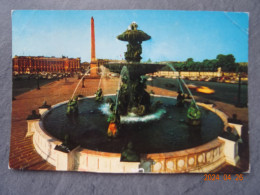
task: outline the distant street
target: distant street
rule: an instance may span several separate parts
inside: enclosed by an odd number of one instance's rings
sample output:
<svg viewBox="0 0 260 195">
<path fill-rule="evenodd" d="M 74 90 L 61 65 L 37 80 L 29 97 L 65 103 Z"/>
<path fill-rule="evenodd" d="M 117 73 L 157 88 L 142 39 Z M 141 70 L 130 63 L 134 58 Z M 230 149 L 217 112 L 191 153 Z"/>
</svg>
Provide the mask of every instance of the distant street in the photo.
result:
<svg viewBox="0 0 260 195">
<path fill-rule="evenodd" d="M 37 80 L 35 79 L 27 79 L 15 80 L 13 79 L 13 94 L 14 98 L 16 96 L 24 93 L 37 88 Z M 39 86 L 41 87 L 58 79 L 40 79 L 39 82 Z"/>
<path fill-rule="evenodd" d="M 193 84 L 199 87 L 201 86 L 205 86 L 215 90 L 215 94 L 205 94 L 196 92 L 196 90 L 191 90 L 191 91 L 193 95 L 211 100 L 219 101 L 231 104 L 236 104 L 237 100 L 238 92 L 238 84 L 221 83 L 215 82 L 195 81 L 185 80 L 186 85 L 187 84 Z M 158 78 L 153 78 L 153 80 L 147 82 L 147 85 L 150 85 L 170 90 L 177 91 L 178 91 L 178 83 L 177 79 L 165 78 L 160 78 L 156 77 Z M 248 86 L 246 85 L 241 85 L 241 88 L 240 101 L 243 105 L 247 105 L 248 97 Z"/>
<path fill-rule="evenodd" d="M 199 87 L 201 86 L 205 86 L 215 90 L 215 94 L 205 94 L 196 92 L 196 90 L 191 90 L 192 94 L 196 96 L 204 98 L 209 100 L 220 101 L 226 103 L 232 104 L 236 104 L 237 102 L 238 90 L 238 84 L 234 84 L 224 83 L 213 82 L 195 81 L 185 80 L 186 85 L 187 84 L 193 84 Z M 27 80 L 13 80 L 13 95 L 16 96 L 37 88 L 37 81 L 34 79 L 29 80 L 25 79 Z M 147 85 L 155 86 L 160 88 L 174 91 L 178 91 L 178 83 L 176 79 L 165 78 L 161 78 L 157 77 L 158 78 L 153 78 L 153 80 L 151 81 L 147 81 Z M 247 105 L 248 97 L 248 86 L 246 85 L 241 85 L 241 88 L 240 101 L 243 105 Z M 40 79 L 39 83 L 40 87 L 45 85 L 56 80 L 57 79 L 46 80 L 48 79 Z"/>
</svg>

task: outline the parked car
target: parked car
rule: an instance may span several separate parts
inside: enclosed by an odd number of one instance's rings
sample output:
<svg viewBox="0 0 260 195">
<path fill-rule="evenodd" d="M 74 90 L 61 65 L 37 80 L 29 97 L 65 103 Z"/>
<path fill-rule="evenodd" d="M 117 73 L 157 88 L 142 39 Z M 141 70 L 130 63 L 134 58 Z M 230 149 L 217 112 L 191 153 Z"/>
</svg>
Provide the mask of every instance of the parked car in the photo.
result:
<svg viewBox="0 0 260 195">
<path fill-rule="evenodd" d="M 198 80 L 198 77 L 190 77 L 189 80 L 194 81 Z"/>
<path fill-rule="evenodd" d="M 52 75 L 54 79 L 55 77 L 55 80 L 58 76 L 57 73 L 53 73 Z"/>
<path fill-rule="evenodd" d="M 205 76 L 201 76 L 199 79 L 199 81 L 204 81 L 209 77 Z"/>
<path fill-rule="evenodd" d="M 231 80 L 230 83 L 235 84 L 239 83 L 238 82 L 237 80 Z"/>
<path fill-rule="evenodd" d="M 199 87 L 194 84 L 189 84 L 186 86 L 190 89 L 197 89 Z"/>
<path fill-rule="evenodd" d="M 43 79 L 46 79 L 47 77 L 47 73 L 46 72 L 42 72 L 41 75 Z"/>
<path fill-rule="evenodd" d="M 202 87 L 198 87 L 196 90 L 197 92 L 207 94 L 214 94 L 215 92 L 215 90 L 211 89 L 210 88 L 205 86 L 200 86 Z"/>
<path fill-rule="evenodd" d="M 52 74 L 48 74 L 47 77 L 47 79 L 53 79 L 53 75 Z"/>
</svg>

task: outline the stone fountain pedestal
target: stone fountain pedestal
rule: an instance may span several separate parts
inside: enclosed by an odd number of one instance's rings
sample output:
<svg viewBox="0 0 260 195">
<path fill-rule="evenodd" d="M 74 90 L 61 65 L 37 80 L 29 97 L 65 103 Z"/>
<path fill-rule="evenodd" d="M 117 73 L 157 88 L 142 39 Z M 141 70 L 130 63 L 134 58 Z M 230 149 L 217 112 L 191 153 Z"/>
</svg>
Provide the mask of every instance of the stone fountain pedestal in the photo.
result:
<svg viewBox="0 0 260 195">
<path fill-rule="evenodd" d="M 225 145 L 224 143 L 224 153 L 226 160 L 226 162 L 234 166 L 236 166 L 238 162 L 240 159 L 239 155 L 238 154 L 238 141 L 233 141 L 222 137 L 218 137 L 218 139 L 224 141 Z"/>
<path fill-rule="evenodd" d="M 27 130 L 26 137 L 32 136 L 34 134 L 35 130 L 35 124 L 41 120 L 39 119 L 29 119 L 31 120 L 27 120 Z"/>
<path fill-rule="evenodd" d="M 68 151 L 60 150 L 58 146 L 55 147 L 56 155 L 56 170 L 61 171 L 71 171 L 75 169 L 75 162 L 76 150 L 80 147 L 78 146 L 73 148 L 72 150 Z"/>
</svg>

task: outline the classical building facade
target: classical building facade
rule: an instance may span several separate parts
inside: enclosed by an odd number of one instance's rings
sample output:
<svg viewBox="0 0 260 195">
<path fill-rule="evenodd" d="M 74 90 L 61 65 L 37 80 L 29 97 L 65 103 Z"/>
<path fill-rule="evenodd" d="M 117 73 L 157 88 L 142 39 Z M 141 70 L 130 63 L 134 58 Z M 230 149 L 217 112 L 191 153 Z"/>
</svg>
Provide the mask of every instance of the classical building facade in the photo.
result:
<svg viewBox="0 0 260 195">
<path fill-rule="evenodd" d="M 61 58 L 51 57 L 35 56 L 37 57 L 31 56 L 15 56 L 13 59 L 13 72 L 19 74 L 23 74 L 28 73 L 26 74 L 41 72 L 51 72 L 55 73 L 70 72 L 76 72 L 80 71 L 81 58 L 71 58 L 63 57 Z"/>
</svg>

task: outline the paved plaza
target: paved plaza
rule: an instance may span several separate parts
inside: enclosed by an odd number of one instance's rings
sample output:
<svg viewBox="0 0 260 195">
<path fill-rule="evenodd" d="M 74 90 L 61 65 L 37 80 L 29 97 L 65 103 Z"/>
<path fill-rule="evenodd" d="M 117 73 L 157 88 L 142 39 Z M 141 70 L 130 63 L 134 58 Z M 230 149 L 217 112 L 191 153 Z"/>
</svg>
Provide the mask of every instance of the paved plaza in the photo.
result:
<svg viewBox="0 0 260 195">
<path fill-rule="evenodd" d="M 52 82 L 41 87 L 40 90 L 35 89 L 17 96 L 15 96 L 12 107 L 12 124 L 11 135 L 10 158 L 9 165 L 11 169 L 34 170 L 55 170 L 55 167 L 50 164 L 39 155 L 34 148 L 32 140 L 32 136 L 26 138 L 27 128 L 27 123 L 26 119 L 29 114 L 31 114 L 32 110 L 38 110 L 45 100 L 50 106 L 66 100 L 70 99 L 77 85 L 78 85 L 78 89 L 75 94 L 85 96 L 94 95 L 98 88 L 99 82 L 104 94 L 115 94 L 118 87 L 119 78 L 103 78 L 100 84 L 100 79 L 85 79 L 84 84 L 84 89 L 77 78 L 67 78 L 67 80 L 64 79 Z M 248 138 L 248 129 L 247 125 L 248 121 L 248 108 L 238 108 L 230 104 L 220 102 L 212 101 L 218 109 L 224 112 L 227 116 L 232 117 L 233 114 L 237 114 L 238 119 L 242 121 L 244 126 L 243 130 L 246 141 Z M 152 91 L 156 94 L 171 96 L 177 96 L 176 92 L 156 87 L 148 86 L 147 89 L 148 92 Z M 245 169 L 247 163 L 248 157 L 242 155 L 247 153 L 248 147 L 245 147 L 241 157 L 247 160 L 242 160 L 240 164 L 241 170 Z M 225 169 L 225 171 L 240 170 L 228 165 L 226 167 L 222 167 L 217 171 L 221 171 Z M 198 99 L 200 97 L 194 97 Z"/>
</svg>

